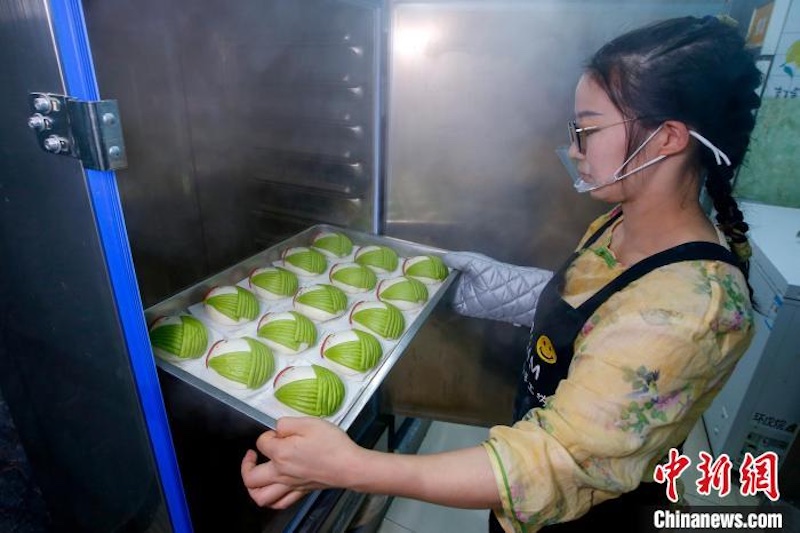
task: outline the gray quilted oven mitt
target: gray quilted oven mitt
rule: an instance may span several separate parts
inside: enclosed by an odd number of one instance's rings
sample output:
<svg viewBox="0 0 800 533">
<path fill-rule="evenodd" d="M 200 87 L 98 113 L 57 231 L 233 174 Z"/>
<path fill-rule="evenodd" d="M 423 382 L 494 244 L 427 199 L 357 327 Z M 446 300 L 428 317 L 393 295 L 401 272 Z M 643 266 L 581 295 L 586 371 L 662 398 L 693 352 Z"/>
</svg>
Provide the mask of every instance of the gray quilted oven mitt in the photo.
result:
<svg viewBox="0 0 800 533">
<path fill-rule="evenodd" d="M 456 312 L 465 316 L 496 320 L 531 327 L 537 302 L 544 287 L 553 275 L 552 271 L 531 267 L 524 267 L 501 262 L 479 253 L 471 252 L 451 252 L 444 255 L 443 259 L 447 266 L 461 271 L 455 290 L 453 305 Z"/>
</svg>

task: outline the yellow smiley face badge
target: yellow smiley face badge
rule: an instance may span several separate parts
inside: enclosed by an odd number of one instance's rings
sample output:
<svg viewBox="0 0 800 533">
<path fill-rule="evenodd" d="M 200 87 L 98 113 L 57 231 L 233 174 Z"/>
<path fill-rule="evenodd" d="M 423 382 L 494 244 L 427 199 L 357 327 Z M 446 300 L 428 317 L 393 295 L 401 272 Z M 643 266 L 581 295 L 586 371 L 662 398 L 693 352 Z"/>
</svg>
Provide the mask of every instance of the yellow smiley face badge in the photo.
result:
<svg viewBox="0 0 800 533">
<path fill-rule="evenodd" d="M 536 352 L 541 359 L 547 363 L 551 364 L 555 364 L 556 360 L 556 352 L 551 340 L 545 335 L 541 335 L 536 342 Z"/>
</svg>

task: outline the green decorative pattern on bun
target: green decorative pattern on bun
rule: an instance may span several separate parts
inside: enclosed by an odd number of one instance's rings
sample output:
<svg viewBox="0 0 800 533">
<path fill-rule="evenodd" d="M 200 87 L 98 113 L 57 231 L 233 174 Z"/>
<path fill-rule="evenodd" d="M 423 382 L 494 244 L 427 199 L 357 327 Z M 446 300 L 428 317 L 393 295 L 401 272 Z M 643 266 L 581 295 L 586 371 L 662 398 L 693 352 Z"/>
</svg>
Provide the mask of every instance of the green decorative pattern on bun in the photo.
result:
<svg viewBox="0 0 800 533">
<path fill-rule="evenodd" d="M 283 258 L 285 267 L 290 270 L 300 275 L 309 276 L 318 275 L 324 272 L 327 268 L 327 261 L 324 255 L 318 251 L 311 248 L 301 247 L 295 247 L 285 251 Z"/>
<path fill-rule="evenodd" d="M 377 335 L 386 339 L 396 339 L 400 337 L 405 328 L 405 320 L 401 311 L 395 306 L 389 303 L 383 302 L 360 302 L 353 307 L 350 317 L 351 324 L 357 327 L 365 329 Z"/>
<path fill-rule="evenodd" d="M 423 305 L 428 299 L 428 292 L 424 283 L 408 276 L 403 276 L 394 279 L 382 281 L 379 285 L 377 293 L 380 300 L 389 302 L 404 310 L 414 309 Z"/>
<path fill-rule="evenodd" d="M 348 303 L 346 294 L 340 289 L 332 285 L 324 284 L 317 284 L 300 290 L 294 300 L 294 304 L 297 310 L 312 318 L 319 320 L 326 320 L 340 316 L 346 311 Z"/>
<path fill-rule="evenodd" d="M 214 288 L 206 297 L 204 301 L 207 311 L 212 319 L 218 322 L 230 325 L 234 325 L 254 320 L 258 315 L 260 307 L 254 294 L 248 290 L 238 286 L 223 286 Z"/>
<path fill-rule="evenodd" d="M 329 277 L 332 284 L 347 292 L 355 293 L 368 291 L 374 289 L 377 283 L 377 277 L 374 271 L 367 266 L 356 263 L 341 263 L 334 266 L 331 270 Z"/>
<path fill-rule="evenodd" d="M 306 349 L 315 344 L 317 336 L 316 326 L 309 318 L 295 311 L 264 315 L 258 325 L 257 334 L 267 342 L 269 346 L 278 351 L 288 353 L 297 353 Z"/>
<path fill-rule="evenodd" d="M 251 287 L 257 295 L 267 299 L 276 299 L 294 296 L 298 289 L 298 278 L 294 273 L 286 269 L 279 267 L 265 267 L 253 271 L 249 278 L 249 282 Z"/>
<path fill-rule="evenodd" d="M 274 372 L 275 368 L 275 360 L 270 348 L 258 340 L 248 337 L 226 341 L 222 341 L 213 347 L 208 357 L 207 366 L 223 377 L 250 389 L 257 389 L 264 385 Z"/>
<path fill-rule="evenodd" d="M 346 330 L 330 334 L 322 344 L 321 352 L 323 357 L 347 368 L 359 372 L 365 372 L 373 368 L 384 354 L 381 344 L 372 334 L 357 330 Z"/>
<path fill-rule="evenodd" d="M 380 273 L 384 273 L 393 272 L 397 267 L 399 263 L 399 256 L 394 250 L 386 246 L 370 245 L 359 248 L 355 255 L 355 262 L 369 267 Z"/>
<path fill-rule="evenodd" d="M 186 315 L 166 317 L 155 322 L 149 332 L 150 340 L 156 354 L 162 357 L 174 357 L 180 359 L 196 359 L 205 353 L 209 338 L 206 326 L 196 318 Z"/>
<path fill-rule="evenodd" d="M 332 257 L 340 258 L 349 255 L 353 249 L 353 244 L 349 237 L 341 233 L 335 232 L 326 232 L 318 235 L 312 243 L 312 247 L 318 249 L 323 253 Z"/>
<path fill-rule="evenodd" d="M 280 373 L 275 380 L 275 397 L 284 404 L 302 413 L 313 416 L 323 417 L 332 415 L 340 408 L 345 396 L 345 386 L 341 379 L 334 372 L 319 365 L 304 366 L 289 367 Z"/>
<path fill-rule="evenodd" d="M 424 283 L 429 284 L 440 282 L 445 280 L 449 273 L 448 267 L 440 257 L 433 255 L 423 255 L 409 258 L 403 264 L 403 273 L 407 276 L 414 278 Z"/>
</svg>

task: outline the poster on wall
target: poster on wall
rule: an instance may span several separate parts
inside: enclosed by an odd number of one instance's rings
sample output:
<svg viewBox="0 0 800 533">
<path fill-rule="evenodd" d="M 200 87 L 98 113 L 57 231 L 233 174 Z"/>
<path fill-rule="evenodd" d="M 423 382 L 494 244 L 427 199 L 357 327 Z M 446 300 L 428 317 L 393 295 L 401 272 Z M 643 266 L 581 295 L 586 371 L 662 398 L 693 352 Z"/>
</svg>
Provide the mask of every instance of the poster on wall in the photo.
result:
<svg viewBox="0 0 800 533">
<path fill-rule="evenodd" d="M 746 38 L 747 46 L 757 48 L 763 44 L 773 10 L 774 6 L 774 1 L 754 9 Z"/>
</svg>

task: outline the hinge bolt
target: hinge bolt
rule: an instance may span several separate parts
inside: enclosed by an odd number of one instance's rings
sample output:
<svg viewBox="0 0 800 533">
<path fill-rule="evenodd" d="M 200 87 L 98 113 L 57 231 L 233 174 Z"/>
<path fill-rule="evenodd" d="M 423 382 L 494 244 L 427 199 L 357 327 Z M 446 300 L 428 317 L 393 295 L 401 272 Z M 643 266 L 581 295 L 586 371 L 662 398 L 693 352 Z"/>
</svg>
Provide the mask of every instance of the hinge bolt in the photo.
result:
<svg viewBox="0 0 800 533">
<path fill-rule="evenodd" d="M 36 111 L 46 114 L 58 109 L 57 108 L 57 102 L 50 98 L 45 96 L 41 96 L 35 98 L 33 102 L 33 106 Z"/>
<path fill-rule="evenodd" d="M 102 117 L 103 123 L 110 126 L 116 124 L 116 116 L 112 113 L 104 113 Z"/>
<path fill-rule="evenodd" d="M 38 113 L 37 113 L 28 118 L 28 124 L 29 128 L 40 131 L 50 129 L 52 126 L 52 121 L 48 118 Z"/>
<path fill-rule="evenodd" d="M 57 154 L 63 152 L 68 151 L 69 145 L 68 140 L 62 137 L 54 135 L 52 135 L 43 140 L 43 145 L 45 150 L 52 153 Z"/>
<path fill-rule="evenodd" d="M 119 159 L 121 156 L 121 151 L 120 147 L 115 145 L 108 148 L 108 156 L 112 159 Z"/>
</svg>

